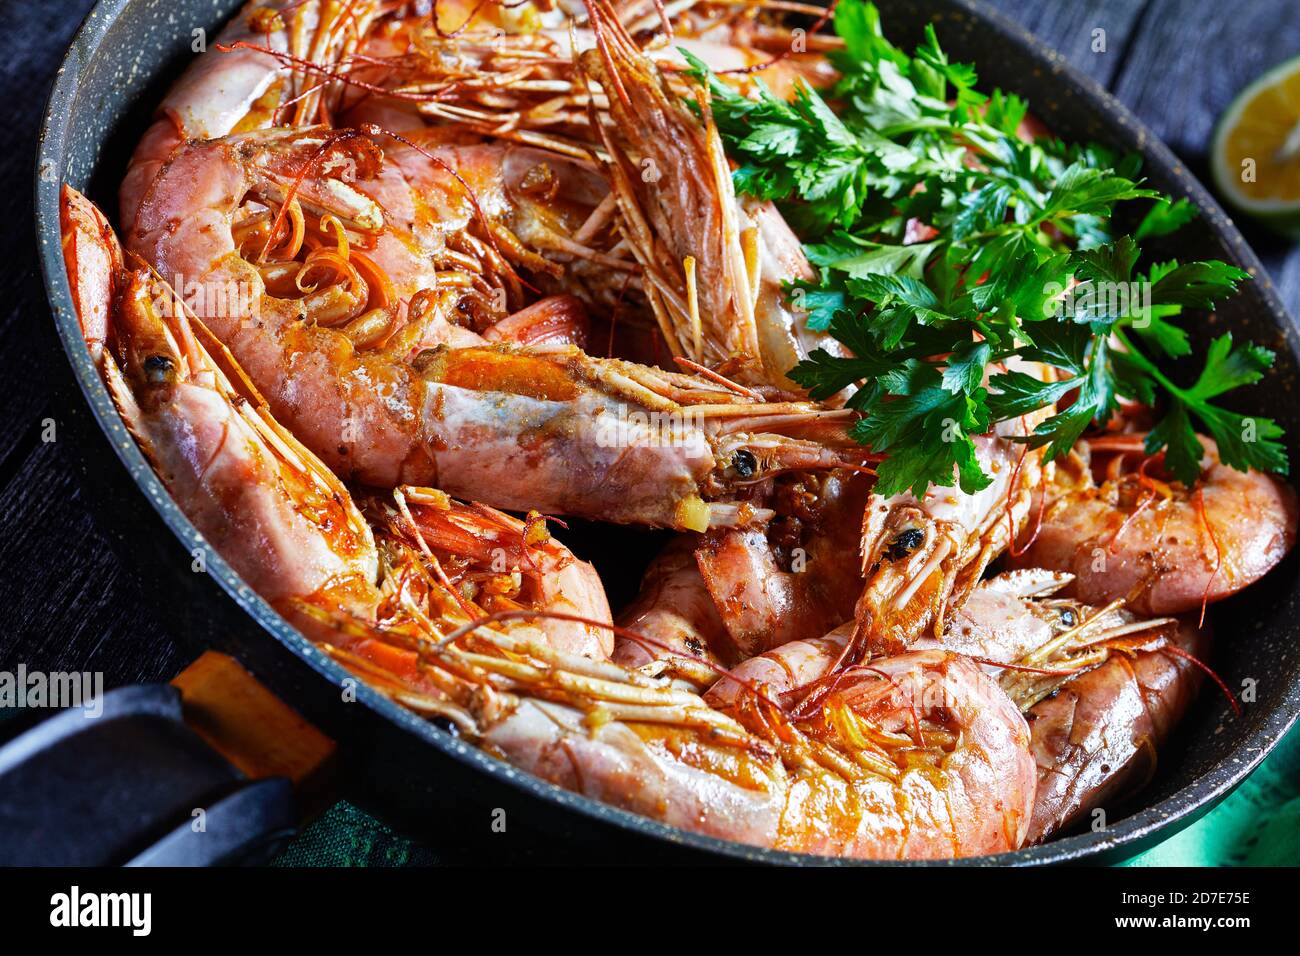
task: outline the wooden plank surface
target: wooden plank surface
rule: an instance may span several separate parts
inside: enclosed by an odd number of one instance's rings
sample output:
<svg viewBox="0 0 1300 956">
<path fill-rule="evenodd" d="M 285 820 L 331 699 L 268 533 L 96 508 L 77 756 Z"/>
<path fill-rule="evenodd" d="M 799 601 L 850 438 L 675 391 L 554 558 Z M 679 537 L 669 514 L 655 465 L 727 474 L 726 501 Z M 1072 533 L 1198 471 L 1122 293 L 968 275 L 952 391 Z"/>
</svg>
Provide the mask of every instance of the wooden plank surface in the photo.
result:
<svg viewBox="0 0 1300 956">
<path fill-rule="evenodd" d="M 42 421 L 62 415 L 48 387 L 52 364 L 64 361 L 49 330 L 49 316 L 35 263 L 31 225 L 31 168 L 41 109 L 56 65 L 91 0 L 65 0 L 57 4 L 28 3 L 0 34 L 0 85 L 10 109 L 0 133 L 0 161 L 5 187 L 0 190 L 0 283 L 7 295 L 0 302 L 0 383 L 4 383 L 0 421 L 0 669 L 102 670 L 107 685 L 172 678 L 189 660 L 155 619 L 151 609 L 158 596 L 142 596 L 124 556 L 113 555 L 82 498 L 69 447 L 41 441 Z M 1293 0 L 1148 0 L 990 0 L 990 5 L 1017 20 L 1062 51 L 1075 66 L 1109 86 L 1204 176 L 1204 149 L 1217 115 L 1246 83 L 1272 64 L 1300 53 L 1300 5 Z M 1276 280 L 1292 313 L 1300 315 L 1300 251 L 1247 224 L 1242 224 Z M 1096 29 L 1106 30 L 1106 51 L 1092 50 Z"/>
<path fill-rule="evenodd" d="M 1217 120 L 1241 91 L 1268 69 L 1300 54 L 1300 4 L 1290 0 L 1252 0 L 1234 3 L 1221 0 L 1151 0 L 1112 91 L 1185 160 L 1189 168 L 1205 182 L 1210 183 L 1207 152 Z M 1239 217 L 1237 223 L 1264 262 L 1292 316 L 1300 316 L 1300 255 L 1293 244 Z"/>
<path fill-rule="evenodd" d="M 49 387 L 65 361 L 53 333 L 36 259 L 32 220 L 32 166 L 41 113 L 56 66 L 90 4 L 89 0 L 67 0 L 56 4 L 24 4 L 24 10 L 0 36 L 0 84 L 8 106 L 0 152 L 4 186 L 0 191 L 0 286 L 6 294 L 0 305 L 0 493 L 0 670 L 13 671 L 20 662 L 30 669 L 101 671 L 107 687 L 144 680 L 167 679 L 189 659 L 158 624 L 122 556 L 113 554 L 83 501 L 67 436 L 58 429 L 62 412 Z M 54 420 L 54 442 L 42 441 L 46 420 Z"/>
<path fill-rule="evenodd" d="M 1126 56 L 1126 52 L 1135 42 L 1148 0 L 988 0 L 987 5 L 1010 17 L 1055 47 L 1073 66 L 1107 86 L 1111 84 Z"/>
</svg>

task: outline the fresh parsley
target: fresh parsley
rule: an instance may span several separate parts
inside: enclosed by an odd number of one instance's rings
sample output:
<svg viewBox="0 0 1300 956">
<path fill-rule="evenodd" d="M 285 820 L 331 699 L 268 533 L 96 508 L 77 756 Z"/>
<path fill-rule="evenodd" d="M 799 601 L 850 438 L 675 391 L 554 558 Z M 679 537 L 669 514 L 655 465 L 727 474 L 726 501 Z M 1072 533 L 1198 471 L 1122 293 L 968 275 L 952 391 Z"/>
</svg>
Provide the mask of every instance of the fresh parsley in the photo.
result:
<svg viewBox="0 0 1300 956">
<path fill-rule="evenodd" d="M 1058 406 L 1025 440 L 1051 458 L 1065 454 L 1088 428 L 1108 422 L 1122 398 L 1163 407 L 1163 416 L 1146 440 L 1148 454 L 1164 451 L 1167 470 L 1190 486 L 1198 478 L 1203 451 L 1196 429 L 1210 433 L 1225 464 L 1285 473 L 1288 464 L 1277 423 L 1224 410 L 1214 400 L 1234 389 L 1255 383 L 1273 362 L 1271 351 L 1223 336 L 1213 341 L 1196 382 L 1180 387 L 1148 357 L 1183 360 L 1193 349 L 1178 319 L 1185 308 L 1208 309 L 1233 293 L 1247 274 L 1220 261 L 1142 264 L 1140 241 L 1169 234 L 1195 217 L 1194 208 L 1141 185 L 1138 158 L 1021 133 L 1028 105 L 1014 94 L 979 92 L 974 68 L 948 60 L 931 25 L 911 56 L 885 39 L 876 7 L 865 0 L 840 0 L 833 22 L 845 48 L 831 54 L 841 78 L 825 96 L 804 84 L 787 103 L 758 83 L 754 96 L 740 94 L 685 51 L 691 74 L 708 89 L 711 111 L 731 160 L 737 191 L 777 203 L 802 238 L 819 278 L 789 284 L 788 295 L 814 330 L 827 330 L 853 353 L 843 358 L 818 350 L 788 374 L 819 400 L 851 388 L 850 406 L 861 412 L 855 436 L 884 456 L 876 487 L 883 494 L 957 484 L 968 493 L 988 485 L 971 440 L 1003 421 Z M 1133 234 L 1117 234 L 1114 213 L 1120 203 L 1149 203 Z M 1048 383 L 1015 368 L 1015 358 L 1052 365 L 1058 379 Z"/>
</svg>

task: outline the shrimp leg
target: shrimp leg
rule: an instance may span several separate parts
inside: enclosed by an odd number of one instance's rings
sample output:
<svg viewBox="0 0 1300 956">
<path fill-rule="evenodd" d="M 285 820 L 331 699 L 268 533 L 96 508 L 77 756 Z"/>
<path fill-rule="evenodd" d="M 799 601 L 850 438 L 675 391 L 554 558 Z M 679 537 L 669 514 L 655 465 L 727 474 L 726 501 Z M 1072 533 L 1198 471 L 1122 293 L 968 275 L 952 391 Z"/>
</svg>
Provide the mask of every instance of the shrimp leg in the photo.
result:
<svg viewBox="0 0 1300 956">
<path fill-rule="evenodd" d="M 782 281 L 814 277 L 798 241 L 773 205 L 738 201 L 719 135 L 704 107 L 704 122 L 694 116 L 667 87 L 662 73 L 633 42 L 605 0 L 586 2 L 597 48 L 582 55 L 583 66 L 606 90 L 612 124 L 597 124 L 606 153 L 611 157 L 607 169 L 663 334 L 673 353 L 712 367 L 726 365 L 728 373 L 748 382 L 764 382 L 797 391 L 785 373 L 817 347 L 842 355 L 841 346 L 829 336 L 810 332 L 803 317 L 783 300 Z"/>
</svg>

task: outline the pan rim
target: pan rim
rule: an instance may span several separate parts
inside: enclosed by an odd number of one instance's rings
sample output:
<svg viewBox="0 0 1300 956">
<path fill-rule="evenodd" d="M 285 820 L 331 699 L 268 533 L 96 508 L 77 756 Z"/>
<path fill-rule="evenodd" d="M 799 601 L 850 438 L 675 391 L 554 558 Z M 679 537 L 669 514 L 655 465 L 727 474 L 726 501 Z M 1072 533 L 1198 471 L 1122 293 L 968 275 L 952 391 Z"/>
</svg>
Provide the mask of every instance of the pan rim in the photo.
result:
<svg viewBox="0 0 1300 956">
<path fill-rule="evenodd" d="M 381 718 L 418 737 L 442 753 L 523 792 L 598 821 L 736 861 L 786 865 L 853 866 L 952 866 L 1047 865 L 1109 857 L 1158 836 L 1168 838 L 1212 809 L 1256 768 L 1300 717 L 1300 671 L 1291 680 L 1274 710 L 1263 717 L 1258 728 L 1201 775 L 1159 803 L 1137 810 L 1099 832 L 1082 833 L 1011 852 L 952 860 L 920 861 L 856 860 L 761 848 L 693 833 L 584 797 L 510 766 L 403 708 L 362 682 L 355 698 Z M 136 486 L 187 551 L 206 542 L 167 493 L 119 417 L 84 344 L 63 265 L 60 237 L 59 194 L 68 155 L 69 123 L 84 67 L 97 53 L 106 34 L 127 7 L 141 0 L 99 0 L 80 26 L 58 70 L 43 115 L 35 167 L 36 234 L 43 280 L 59 337 L 77 383 L 97 423 Z M 1257 288 L 1276 325 L 1286 332 L 1296 329 L 1259 260 L 1217 202 L 1163 142 L 1100 84 L 1071 67 L 1059 54 L 1015 22 L 973 0 L 939 0 L 934 5 L 983 22 L 1020 53 L 1059 75 L 1079 93 L 1086 108 L 1103 116 L 1137 140 L 1144 159 L 1177 182 L 1178 189 L 1193 202 L 1230 257 L 1254 276 Z M 352 675 L 296 631 L 240 579 L 220 555 L 210 550 L 207 571 L 231 600 L 273 639 L 337 688 Z M 1293 336 L 1288 336 L 1288 348 L 1300 359 Z"/>
</svg>

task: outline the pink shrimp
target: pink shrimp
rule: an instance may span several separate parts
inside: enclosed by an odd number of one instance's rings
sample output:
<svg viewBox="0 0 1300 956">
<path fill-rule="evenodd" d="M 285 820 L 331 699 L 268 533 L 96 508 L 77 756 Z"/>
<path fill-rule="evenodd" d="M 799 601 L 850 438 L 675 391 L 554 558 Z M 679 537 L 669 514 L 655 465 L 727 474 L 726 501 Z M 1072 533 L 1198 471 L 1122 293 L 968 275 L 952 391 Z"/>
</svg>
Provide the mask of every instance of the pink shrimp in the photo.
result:
<svg viewBox="0 0 1300 956">
<path fill-rule="evenodd" d="M 149 191 L 127 245 L 166 275 L 182 275 L 202 289 L 241 289 L 252 307 L 244 312 L 198 303 L 203 317 L 269 399 L 272 410 L 338 474 L 380 487 L 421 484 L 504 508 L 579 515 L 697 530 L 736 522 L 736 507 L 727 501 L 733 487 L 791 469 L 836 467 L 862 455 L 843 430 L 844 414 L 805 404 L 773 401 L 702 378 L 589 357 L 573 348 L 453 347 L 473 333 L 447 322 L 458 292 L 447 288 L 402 319 L 373 270 L 352 268 L 356 245 L 385 228 L 384 209 L 358 188 L 380 161 L 370 140 L 356 133 L 272 130 L 187 145 L 178 150 Z M 304 258 L 265 262 L 235 239 L 237 217 L 248 196 L 278 197 L 284 207 L 296 203 L 323 243 Z M 326 223 L 339 223 L 345 237 L 325 246 Z M 732 467 L 742 451 L 746 469 Z"/>
<path fill-rule="evenodd" d="M 980 467 L 993 479 L 986 488 L 970 495 L 955 489 L 933 488 L 923 501 L 906 492 L 888 499 L 873 495 L 863 520 L 862 567 L 866 582 L 855 613 L 858 622 L 857 643 L 852 653 L 900 654 L 923 635 L 941 636 L 948 611 L 961 605 L 992 560 L 1006 547 L 1030 513 L 1032 490 L 1040 481 L 1043 471 L 1040 454 L 1010 440 L 1031 430 L 1033 422 L 1015 420 L 1001 424 L 994 434 L 974 438 Z"/>
<path fill-rule="evenodd" d="M 1038 767 L 1038 788 L 1028 839 L 1036 843 L 1087 818 L 1094 810 L 1112 808 L 1148 781 L 1155 769 L 1157 752 L 1187 710 L 1201 682 L 1203 670 L 1187 658 L 1203 658 L 1209 646 L 1209 632 L 1186 620 L 1178 625 L 1167 644 L 1129 655 L 1117 653 L 1104 664 L 1065 684 L 1056 695 L 1038 703 L 1027 713 L 1032 735 L 1032 747 Z"/>
<path fill-rule="evenodd" d="M 666 87 L 661 71 L 636 46 L 604 0 L 588 0 L 587 7 L 598 48 L 582 55 L 583 66 L 605 88 L 612 123 L 597 126 L 610 160 L 608 171 L 633 250 L 645 272 L 646 291 L 672 353 L 712 367 L 726 366 L 728 373 L 749 382 L 764 382 L 796 390 L 786 373 L 815 347 L 841 355 L 841 346 L 829 336 L 808 330 L 805 317 L 784 300 L 781 282 L 814 276 L 798 241 L 772 205 L 737 200 L 719 134 L 710 121 L 697 119 Z"/>
<path fill-rule="evenodd" d="M 1112 810 L 1149 780 L 1161 747 L 1194 698 L 1206 666 L 1200 661 L 1209 649 L 1209 631 L 1188 619 L 1144 618 L 1124 609 L 1120 600 L 1100 608 L 1055 595 L 1072 584 L 1070 574 L 1031 569 L 1008 572 L 982 582 L 951 617 L 942 639 L 925 639 L 916 646 L 935 646 L 973 656 L 1025 714 L 1030 729 L 1038 782 L 1027 842 L 1038 842 L 1081 821 L 1097 809 Z"/>
<path fill-rule="evenodd" d="M 384 527 L 380 545 L 390 554 L 403 550 L 410 562 L 430 562 L 433 575 L 442 578 L 464 598 L 487 613 L 539 608 L 566 616 L 542 618 L 536 623 L 556 650 L 598 659 L 608 658 L 613 649 L 610 608 L 599 578 L 591 564 L 578 560 L 549 534 L 543 517 L 533 512 L 523 521 L 489 507 L 461 505 L 438 490 L 403 486 L 391 497 L 376 497 L 366 502 L 366 511 L 375 525 Z"/>
<path fill-rule="evenodd" d="M 348 3 L 322 3 L 317 0 L 252 0 L 222 29 L 209 48 L 194 60 L 158 107 L 158 116 L 135 149 L 120 189 L 120 215 L 124 229 L 129 230 L 146 191 L 173 151 L 186 141 L 211 139 L 277 124 L 283 106 L 293 103 L 297 123 L 314 123 L 336 89 L 325 97 L 319 77 L 297 77 L 284 61 L 252 46 L 314 60 L 324 71 L 356 48 L 379 6 L 374 0 L 352 0 Z"/>
<path fill-rule="evenodd" d="M 1034 767 L 1025 720 L 1004 693 L 966 657 L 939 650 L 912 652 L 844 670 L 833 669 L 853 636 L 851 623 L 815 640 L 791 642 L 742 664 L 705 695 L 711 704 L 754 722 L 766 699 L 785 703 L 794 716 L 784 729 L 792 750 L 810 750 L 808 765 L 795 781 L 799 802 L 839 810 L 831 824 L 810 832 L 797 818 L 784 825 L 780 846 L 807 851 L 875 858 L 925 858 L 975 855 L 1019 848 L 1027 832 L 1034 798 Z M 818 750 L 819 742 L 847 738 L 855 743 L 845 767 Z M 769 711 L 763 719 L 781 721 Z"/>
<path fill-rule="evenodd" d="M 378 559 L 371 531 L 340 481 L 271 417 L 256 392 L 217 342 L 175 305 L 175 293 L 139 263 L 126 263 L 111 229 L 90 235 L 78 231 L 94 207 L 78 193 L 64 186 L 65 257 L 87 339 L 123 419 L 170 492 L 213 548 L 226 557 L 249 585 L 273 605 L 327 591 L 364 593 L 378 575 Z M 104 282 L 103 263 L 115 263 Z M 84 281 L 89 272 L 98 280 L 92 285 Z"/>
<path fill-rule="evenodd" d="M 1221 464 L 1214 441 L 1201 437 L 1205 450 L 1201 477 L 1194 489 L 1160 478 L 1150 465 L 1102 477 L 1099 485 L 1086 467 L 1077 470 L 1071 486 L 1044 488 L 1048 501 L 1042 524 L 1032 544 L 1012 559 L 1015 566 L 1050 568 L 1069 572 L 1076 577 L 1070 593 L 1085 603 L 1100 604 L 1122 597 L 1133 611 L 1148 614 L 1179 614 L 1230 596 L 1260 578 L 1279 562 L 1295 544 L 1298 509 L 1295 489 L 1255 470 L 1241 472 Z M 1096 440 L 1095 458 L 1109 457 L 1109 450 L 1141 455 L 1142 435 L 1121 435 Z"/>
<path fill-rule="evenodd" d="M 644 574 L 637 597 L 619 615 L 618 622 L 628 636 L 617 637 L 612 659 L 623 666 L 687 681 L 702 690 L 713 684 L 724 667 L 729 644 L 726 629 L 698 567 L 695 554 L 697 545 L 696 537 L 683 535 L 675 538 L 651 563 Z"/>
<path fill-rule="evenodd" d="M 714 530 L 705 535 L 696 552 L 697 563 L 726 630 L 725 661 L 735 663 L 794 640 L 819 636 L 851 618 L 863 584 L 855 553 L 869 484 L 862 475 L 830 474 L 824 475 L 791 475 L 778 479 L 776 490 L 766 496 L 775 517 L 743 527 Z"/>
</svg>

